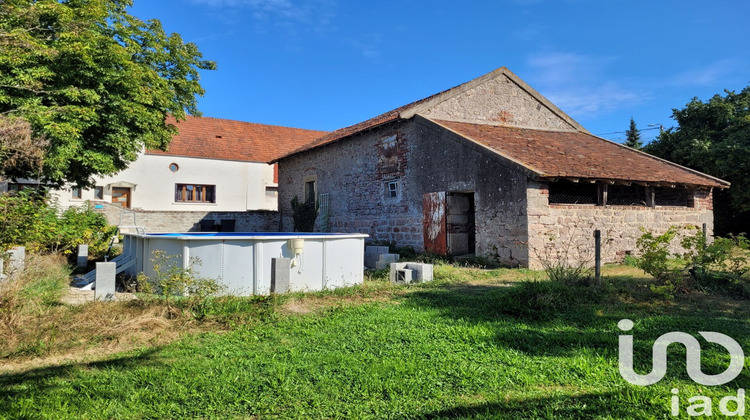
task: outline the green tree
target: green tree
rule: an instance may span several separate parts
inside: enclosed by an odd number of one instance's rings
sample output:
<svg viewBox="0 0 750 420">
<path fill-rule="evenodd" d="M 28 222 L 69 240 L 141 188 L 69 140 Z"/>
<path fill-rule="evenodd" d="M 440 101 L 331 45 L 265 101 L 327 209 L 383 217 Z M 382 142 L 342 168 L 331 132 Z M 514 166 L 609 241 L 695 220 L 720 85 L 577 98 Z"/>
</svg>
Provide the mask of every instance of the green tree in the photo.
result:
<svg viewBox="0 0 750 420">
<path fill-rule="evenodd" d="M 732 182 L 732 187 L 727 191 L 715 191 L 714 203 L 717 232 L 721 234 L 747 232 L 750 228 L 750 137 L 750 85 L 738 93 L 726 90 L 724 96 L 717 94 L 705 102 L 695 98 L 682 109 L 673 109 L 673 117 L 680 126 L 663 132 L 652 142 L 645 147 L 646 152 Z"/>
<path fill-rule="evenodd" d="M 0 117 L 0 136 L 6 126 L 29 123 L 31 144 L 43 149 L 43 165 L 41 172 L 32 164 L 6 165 L 0 174 L 12 177 L 38 177 L 45 181 L 60 184 L 66 181 L 88 186 L 92 175 L 117 173 L 131 163 L 143 147 L 164 150 L 177 129 L 165 121 L 169 114 L 181 121 L 188 114 L 199 115 L 196 96 L 205 93 L 199 83 L 199 70 L 215 69 L 215 63 L 204 60 L 196 45 L 183 42 L 179 34 L 166 35 L 159 20 L 142 21 L 126 12 L 133 0 L 2 0 L 0 4 Z M 8 143 L 7 139 L 0 139 L 0 145 Z"/>
<path fill-rule="evenodd" d="M 634 119 L 631 116 L 629 128 L 626 132 L 627 139 L 624 145 L 639 150 L 643 148 L 642 142 L 640 138 L 640 133 L 636 126 Z"/>
</svg>

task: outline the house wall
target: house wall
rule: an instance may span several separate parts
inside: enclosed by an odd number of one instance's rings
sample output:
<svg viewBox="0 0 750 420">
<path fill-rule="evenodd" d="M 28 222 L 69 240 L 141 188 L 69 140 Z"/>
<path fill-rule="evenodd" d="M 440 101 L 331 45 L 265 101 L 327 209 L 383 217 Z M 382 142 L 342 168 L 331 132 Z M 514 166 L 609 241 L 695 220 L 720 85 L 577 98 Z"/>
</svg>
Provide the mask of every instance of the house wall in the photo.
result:
<svg viewBox="0 0 750 420">
<path fill-rule="evenodd" d="M 369 234 L 372 239 L 423 250 L 423 195 L 432 192 L 474 192 L 476 232 L 476 251 L 478 255 L 496 256 L 506 261 L 523 264 L 527 261 L 525 244 L 527 231 L 525 223 L 526 175 L 504 160 L 446 130 L 418 117 L 408 121 L 389 124 L 336 143 L 280 161 L 280 208 L 282 215 L 282 230 L 293 230 L 290 202 L 294 196 L 304 197 L 304 181 L 316 179 L 318 194 L 328 194 L 329 204 L 328 214 L 330 230 L 334 232 L 357 232 Z M 386 187 L 387 181 L 399 181 L 398 197 L 387 198 Z M 322 227 L 325 214 L 320 214 L 317 226 Z"/>
<path fill-rule="evenodd" d="M 266 186 L 275 187 L 273 172 L 273 167 L 265 163 L 233 161 L 143 154 L 126 169 L 115 175 L 95 178 L 96 185 L 101 186 L 118 182 L 126 182 L 137 184 L 131 192 L 131 208 L 153 211 L 174 211 L 178 212 L 193 211 L 202 212 L 264 210 L 277 210 L 277 194 L 267 195 Z M 194 204 L 175 202 L 175 184 L 190 184 L 215 185 L 216 203 L 198 203 Z M 82 199 L 72 199 L 70 186 L 54 193 L 60 205 L 65 208 L 83 203 L 87 200 L 95 200 L 94 189 L 82 191 Z M 111 189 L 105 188 L 103 201 L 111 203 Z M 172 162 L 180 166 L 176 172 L 170 171 L 169 166 Z"/>
<path fill-rule="evenodd" d="M 555 113 L 504 74 L 478 85 L 461 94 L 436 105 L 420 114 L 428 118 L 487 124 L 499 124 L 526 128 L 531 127 L 542 129 L 576 131 L 575 127 Z"/>
<path fill-rule="evenodd" d="M 695 234 L 696 228 L 701 229 L 704 222 L 707 226 L 707 233 L 710 238 L 713 233 L 713 212 L 712 193 L 707 190 L 696 190 L 693 197 L 694 207 L 644 207 L 549 204 L 549 191 L 546 184 L 531 182 L 527 191 L 528 211 L 528 239 L 531 268 L 541 268 L 543 260 L 554 261 L 565 256 L 565 250 L 569 250 L 566 259 L 573 260 L 581 259 L 593 264 L 594 230 L 601 230 L 602 262 L 619 262 L 629 253 L 636 254 L 636 241 L 642 234 L 641 227 L 660 234 L 672 226 L 684 227 L 679 234 L 686 235 Z M 675 240 L 671 249 L 672 253 L 680 251 L 679 240 Z"/>
</svg>

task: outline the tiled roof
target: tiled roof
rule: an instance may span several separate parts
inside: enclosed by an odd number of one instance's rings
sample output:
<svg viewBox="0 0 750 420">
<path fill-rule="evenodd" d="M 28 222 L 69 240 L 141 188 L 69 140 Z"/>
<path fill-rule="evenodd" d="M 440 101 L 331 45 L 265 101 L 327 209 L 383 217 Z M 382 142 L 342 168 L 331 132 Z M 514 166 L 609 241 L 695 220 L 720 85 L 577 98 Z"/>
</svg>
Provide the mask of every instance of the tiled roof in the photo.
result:
<svg viewBox="0 0 750 420">
<path fill-rule="evenodd" d="M 300 129 L 206 117 L 199 117 L 187 116 L 186 120 L 176 123 L 179 133 L 171 141 L 168 151 L 148 150 L 146 154 L 180 156 L 228 160 L 260 162 L 268 162 L 293 150 L 327 133 L 322 131 Z M 175 124 L 175 120 L 170 118 L 167 123 Z"/>
<path fill-rule="evenodd" d="M 291 151 L 285 155 L 281 155 L 278 157 L 287 157 L 334 142 L 366 130 L 398 119 L 401 113 L 425 102 L 435 97 L 462 86 L 460 85 L 455 87 L 428 97 L 400 107 L 357 124 L 342 128 L 328 133 L 317 139 Z"/>
<path fill-rule="evenodd" d="M 455 94 L 459 94 L 465 90 L 491 79 L 503 75 L 515 81 L 520 87 L 539 100 L 547 105 L 562 118 L 568 121 L 572 126 L 585 131 L 581 126 L 544 98 L 504 66 L 491 72 L 477 78 L 443 91 L 392 110 L 357 124 L 333 131 L 284 155 L 280 155 L 277 161 L 321 146 L 341 140 L 347 137 L 389 122 L 402 118 L 409 118 L 420 111 L 421 106 L 429 106 L 431 101 L 439 102 Z"/>
<path fill-rule="evenodd" d="M 689 185 L 725 188 L 729 186 L 727 182 L 649 155 L 624 146 L 586 133 L 525 129 L 502 126 L 464 123 L 438 120 L 431 120 L 473 142 L 480 144 L 544 177 L 562 177 L 584 179 Z"/>
</svg>

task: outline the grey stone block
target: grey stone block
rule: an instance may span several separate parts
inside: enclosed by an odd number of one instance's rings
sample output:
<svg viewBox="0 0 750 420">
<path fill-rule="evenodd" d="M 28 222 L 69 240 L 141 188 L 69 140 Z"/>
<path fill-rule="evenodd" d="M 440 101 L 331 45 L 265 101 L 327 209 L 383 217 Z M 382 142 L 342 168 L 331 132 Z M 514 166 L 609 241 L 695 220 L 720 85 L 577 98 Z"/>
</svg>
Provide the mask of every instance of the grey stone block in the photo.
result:
<svg viewBox="0 0 750 420">
<path fill-rule="evenodd" d="M 390 266 L 390 270 L 389 274 L 390 282 L 395 284 L 397 281 L 397 274 L 398 270 L 402 270 L 406 268 L 407 263 L 391 263 Z"/>
<path fill-rule="evenodd" d="M 421 282 L 427 282 L 433 280 L 433 264 L 415 263 L 407 263 L 406 268 L 413 270 L 415 273 L 415 279 Z"/>
<path fill-rule="evenodd" d="M 88 250 L 89 246 L 84 244 L 80 244 L 82 245 L 78 245 L 77 262 L 78 269 L 79 268 L 86 268 L 88 264 Z"/>
<path fill-rule="evenodd" d="M 288 292 L 290 287 L 290 268 L 292 259 L 288 258 L 272 258 L 271 267 L 271 271 L 272 275 L 271 280 L 271 293 L 283 294 Z"/>
<path fill-rule="evenodd" d="M 377 254 L 385 254 L 389 253 L 389 247 L 387 246 L 366 246 L 365 249 L 365 253 L 369 252 Z"/>
<path fill-rule="evenodd" d="M 25 262 L 25 247 L 20 246 L 12 248 L 8 251 L 9 257 L 7 272 L 6 274 L 9 275 L 19 273 L 24 270 Z"/>
<path fill-rule="evenodd" d="M 429 264 L 409 262 L 390 263 L 390 282 L 396 284 L 404 284 L 403 281 L 399 281 L 399 274 L 405 270 L 411 271 L 410 282 L 425 282 L 433 280 L 433 265 Z"/>
<path fill-rule="evenodd" d="M 413 279 L 413 270 L 407 269 L 400 269 L 395 271 L 395 284 L 410 284 Z"/>
<path fill-rule="evenodd" d="M 96 269 L 95 292 L 95 300 L 108 301 L 114 300 L 116 290 L 115 289 L 115 285 L 116 263 L 112 262 L 96 262 Z"/>
<path fill-rule="evenodd" d="M 366 268 L 377 268 L 376 264 L 380 259 L 380 255 L 384 254 L 388 254 L 389 250 L 388 246 L 365 246 L 365 253 L 364 260 Z"/>
</svg>

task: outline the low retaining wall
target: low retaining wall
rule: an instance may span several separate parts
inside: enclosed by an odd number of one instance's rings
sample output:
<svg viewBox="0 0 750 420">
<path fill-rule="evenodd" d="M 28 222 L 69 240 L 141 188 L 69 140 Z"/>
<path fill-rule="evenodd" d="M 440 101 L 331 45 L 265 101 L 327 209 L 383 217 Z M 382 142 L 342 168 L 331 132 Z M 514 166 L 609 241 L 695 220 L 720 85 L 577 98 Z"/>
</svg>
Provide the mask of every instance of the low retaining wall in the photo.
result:
<svg viewBox="0 0 750 420">
<path fill-rule="evenodd" d="M 96 211 L 104 214 L 111 225 L 126 226 L 136 226 L 144 227 L 146 232 L 153 233 L 176 232 L 195 232 L 200 231 L 201 221 L 213 221 L 218 224 L 223 220 L 235 220 L 235 232 L 279 232 L 279 213 L 275 211 L 257 211 L 235 212 L 209 211 L 150 211 L 134 209 L 125 210 L 109 203 L 91 203 Z"/>
</svg>

